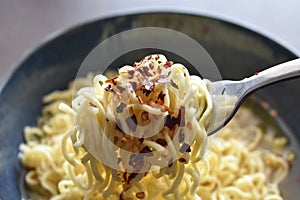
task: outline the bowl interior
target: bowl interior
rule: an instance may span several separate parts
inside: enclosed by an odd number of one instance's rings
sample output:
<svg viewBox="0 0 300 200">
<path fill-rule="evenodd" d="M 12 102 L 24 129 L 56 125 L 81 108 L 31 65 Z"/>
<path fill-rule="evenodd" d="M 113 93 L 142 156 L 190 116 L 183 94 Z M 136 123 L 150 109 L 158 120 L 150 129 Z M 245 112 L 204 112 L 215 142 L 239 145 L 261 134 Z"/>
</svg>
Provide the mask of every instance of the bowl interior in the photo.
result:
<svg viewBox="0 0 300 200">
<path fill-rule="evenodd" d="M 173 29 L 186 34 L 199 42 L 209 53 L 220 70 L 224 79 L 240 79 L 278 63 L 296 58 L 294 54 L 284 47 L 265 37 L 245 28 L 217 19 L 194 15 L 173 13 L 144 13 L 110 18 L 98 20 L 72 29 L 44 44 L 38 48 L 20 64 L 1 92 L 0 97 L 0 139 L 1 143 L 0 148 L 0 199 L 20 199 L 19 183 L 22 171 L 18 159 L 18 146 L 23 140 L 23 127 L 27 125 L 35 125 L 37 119 L 43 106 L 41 100 L 43 96 L 54 90 L 66 88 L 68 82 L 75 78 L 77 70 L 85 57 L 96 45 L 109 36 L 132 28 L 143 27 L 161 27 Z M 298 125 L 300 117 L 298 106 L 300 100 L 299 79 L 295 79 L 279 83 L 265 88 L 257 93 L 260 98 L 268 101 L 272 107 L 276 109 L 283 122 L 293 135 L 293 141 L 300 140 Z M 300 193 L 295 187 L 287 187 L 285 182 L 283 194 L 288 199 L 295 199 Z M 295 166 L 299 167 L 299 163 Z"/>
</svg>

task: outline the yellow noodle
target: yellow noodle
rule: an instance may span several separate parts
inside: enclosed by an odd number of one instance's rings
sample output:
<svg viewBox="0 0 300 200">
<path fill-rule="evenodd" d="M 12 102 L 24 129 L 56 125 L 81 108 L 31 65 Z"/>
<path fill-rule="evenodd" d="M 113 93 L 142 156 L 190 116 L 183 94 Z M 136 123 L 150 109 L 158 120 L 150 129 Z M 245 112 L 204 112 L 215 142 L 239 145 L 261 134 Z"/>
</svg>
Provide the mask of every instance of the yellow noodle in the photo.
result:
<svg viewBox="0 0 300 200">
<path fill-rule="evenodd" d="M 80 89 L 78 95 L 72 102 L 72 92 L 74 83 L 70 84 L 68 89 L 64 91 L 56 91 L 44 98 L 44 102 L 48 104 L 43 110 L 37 127 L 24 127 L 25 144 L 20 145 L 20 150 L 23 154 L 21 161 L 24 167 L 29 170 L 25 178 L 27 184 L 31 190 L 47 198 L 55 200 L 70 199 L 92 199 L 137 199 L 137 195 L 145 195 L 145 199 L 191 199 L 212 200 L 235 199 L 252 199 L 279 200 L 283 199 L 277 186 L 287 175 L 289 168 L 287 161 L 282 158 L 287 157 L 289 163 L 294 157 L 284 149 L 287 142 L 286 138 L 276 137 L 264 130 L 256 123 L 247 124 L 249 118 L 253 118 L 254 114 L 247 109 L 242 107 L 238 114 L 222 132 L 219 136 L 218 141 L 208 154 L 206 147 L 209 141 L 206 132 L 211 116 L 212 103 L 206 86 L 207 82 L 196 76 L 191 76 L 181 64 L 174 64 L 169 68 L 163 69 L 164 74 L 170 73 L 169 78 L 179 87 L 179 91 L 168 83 L 157 83 L 156 90 L 165 93 L 164 104 L 177 116 L 179 106 L 185 106 L 185 122 L 190 122 L 192 129 L 177 126 L 173 136 L 166 127 L 156 135 L 149 138 L 144 138 L 143 145 L 172 158 L 172 165 L 157 169 L 146 174 L 138 174 L 129 182 L 125 182 L 124 177 L 128 178 L 131 174 L 125 172 L 112 169 L 97 160 L 84 145 L 91 133 L 95 133 L 94 137 L 99 143 L 99 147 L 107 160 L 114 157 L 113 152 L 117 148 L 108 146 L 109 142 L 114 140 L 115 135 L 118 139 L 117 145 L 121 148 L 127 150 L 134 150 L 134 144 L 120 142 L 124 135 L 116 129 L 116 124 L 114 120 L 123 116 L 124 120 L 131 111 L 127 108 L 127 113 L 116 113 L 115 109 L 118 105 L 110 93 L 105 91 L 108 78 L 103 75 L 98 75 L 92 80 L 91 74 L 87 79 L 80 79 L 77 84 Z M 139 99 L 135 96 L 124 93 L 122 97 L 127 99 L 125 103 L 138 113 L 145 111 L 156 116 L 160 120 L 166 116 L 167 112 L 147 104 L 139 104 Z M 180 144 L 178 136 L 185 133 L 184 143 L 191 143 L 191 152 L 179 152 Z M 155 69 L 167 62 L 166 58 L 160 55 L 158 59 L 154 55 L 147 58 L 152 61 Z M 125 82 L 129 80 L 125 72 L 134 67 L 126 66 L 120 69 L 119 81 L 130 88 Z M 123 152 L 118 153 L 122 160 L 125 169 L 131 158 Z M 155 142 L 158 138 L 167 141 L 167 147 Z M 154 123 L 152 129 L 158 129 L 159 125 Z M 186 160 L 180 163 L 176 157 Z M 135 76 L 129 81 L 138 81 Z M 148 60 L 144 60 L 139 64 L 146 64 Z M 149 97 L 154 98 L 155 94 L 151 93 Z M 121 125 L 127 123 L 121 119 Z M 266 148 L 261 144 L 267 144 Z"/>
</svg>

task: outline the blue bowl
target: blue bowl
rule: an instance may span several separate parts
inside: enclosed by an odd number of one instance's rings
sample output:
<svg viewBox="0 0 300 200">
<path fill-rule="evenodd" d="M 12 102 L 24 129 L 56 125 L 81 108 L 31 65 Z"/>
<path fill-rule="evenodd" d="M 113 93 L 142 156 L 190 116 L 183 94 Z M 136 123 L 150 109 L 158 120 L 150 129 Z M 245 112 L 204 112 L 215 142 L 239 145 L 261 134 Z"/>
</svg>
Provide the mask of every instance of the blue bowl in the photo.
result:
<svg viewBox="0 0 300 200">
<path fill-rule="evenodd" d="M 78 68 L 89 52 L 105 38 L 103 34 L 109 29 L 111 35 L 133 28 L 149 26 L 170 28 L 184 33 L 196 40 L 207 50 L 219 68 L 224 79 L 240 79 L 250 75 L 254 72 L 259 71 L 275 64 L 296 58 L 295 54 L 285 47 L 262 35 L 235 24 L 217 19 L 197 15 L 173 13 L 144 13 L 123 16 L 119 16 L 102 19 L 78 26 L 64 32 L 40 46 L 21 62 L 0 93 L 0 199 L 6 200 L 21 199 L 20 185 L 23 181 L 22 176 L 22 170 L 18 158 L 19 146 L 23 141 L 23 127 L 27 125 L 35 125 L 43 106 L 41 100 L 43 96 L 56 89 L 65 89 L 69 81 L 75 78 Z M 262 99 L 266 99 L 277 111 L 282 120 L 295 136 L 294 140 L 300 141 L 299 122 L 300 117 L 299 104 L 300 100 L 299 79 L 295 79 L 279 83 L 274 86 L 269 86 L 257 93 Z M 300 191 L 290 191 L 289 187 L 284 187 L 283 193 L 287 199 L 297 199 L 295 195 L 300 195 Z"/>
</svg>

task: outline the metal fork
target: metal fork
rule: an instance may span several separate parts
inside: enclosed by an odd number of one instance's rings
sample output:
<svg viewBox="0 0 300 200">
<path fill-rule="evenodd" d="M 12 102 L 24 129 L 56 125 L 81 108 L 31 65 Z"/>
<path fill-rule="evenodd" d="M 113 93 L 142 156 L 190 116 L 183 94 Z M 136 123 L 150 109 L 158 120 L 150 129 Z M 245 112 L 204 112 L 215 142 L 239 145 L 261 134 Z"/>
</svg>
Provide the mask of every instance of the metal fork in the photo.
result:
<svg viewBox="0 0 300 200">
<path fill-rule="evenodd" d="M 256 74 L 248 78 L 238 81 L 225 80 L 213 82 L 208 82 L 208 86 L 210 93 L 212 97 L 213 106 L 212 117 L 208 131 L 208 135 L 212 135 L 222 128 L 229 122 L 236 112 L 245 98 L 248 94 L 267 85 L 283 80 L 294 77 L 300 76 L 300 58 L 290 61 L 274 66 Z"/>
</svg>

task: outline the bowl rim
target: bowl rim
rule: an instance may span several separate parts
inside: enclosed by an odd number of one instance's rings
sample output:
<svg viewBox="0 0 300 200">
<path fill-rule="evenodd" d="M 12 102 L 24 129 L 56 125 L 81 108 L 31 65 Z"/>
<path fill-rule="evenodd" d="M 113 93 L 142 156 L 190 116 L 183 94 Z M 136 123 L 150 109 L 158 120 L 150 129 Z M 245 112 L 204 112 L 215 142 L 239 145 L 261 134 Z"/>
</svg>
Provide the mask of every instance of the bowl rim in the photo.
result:
<svg viewBox="0 0 300 200">
<path fill-rule="evenodd" d="M 203 11 L 191 8 L 180 8 L 172 6 L 171 7 L 151 8 L 131 8 L 120 10 L 108 12 L 104 14 L 104 16 L 97 17 L 83 21 L 71 26 L 67 27 L 60 28 L 45 36 L 44 38 L 37 42 L 37 44 L 30 47 L 24 51 L 22 55 L 13 62 L 13 63 L 8 67 L 12 69 L 8 73 L 6 79 L 3 84 L 0 88 L 0 97 L 3 91 L 3 90 L 10 81 L 13 76 L 23 63 L 36 52 L 41 49 L 49 43 L 62 36 L 68 33 L 79 29 L 89 24 L 95 23 L 101 20 L 107 20 L 111 18 L 115 18 L 125 16 L 130 16 L 146 14 L 177 14 L 191 16 L 202 17 L 223 22 L 245 30 L 253 33 L 275 43 L 296 56 L 300 58 L 300 51 L 295 48 L 290 44 L 274 34 L 264 29 L 249 22 L 222 14 L 218 13 Z"/>
</svg>

